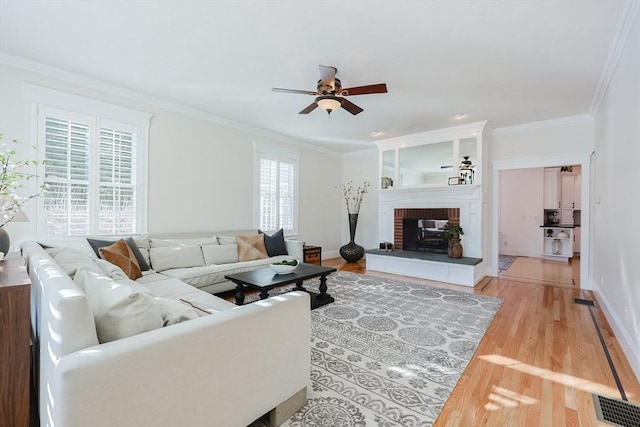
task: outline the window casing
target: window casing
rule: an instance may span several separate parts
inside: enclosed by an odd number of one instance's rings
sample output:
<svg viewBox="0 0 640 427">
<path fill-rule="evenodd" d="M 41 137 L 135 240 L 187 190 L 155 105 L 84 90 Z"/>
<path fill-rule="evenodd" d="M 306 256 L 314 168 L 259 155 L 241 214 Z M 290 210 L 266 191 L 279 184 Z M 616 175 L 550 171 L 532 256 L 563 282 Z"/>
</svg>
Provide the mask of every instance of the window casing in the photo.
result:
<svg viewBox="0 0 640 427">
<path fill-rule="evenodd" d="M 282 228 L 286 236 L 296 236 L 298 232 L 298 166 L 300 153 L 262 144 L 256 144 L 256 182 L 255 187 L 256 225 L 260 230 L 267 232 L 273 232 Z"/>
<path fill-rule="evenodd" d="M 30 110 L 37 149 L 36 158 L 44 163 L 38 167 L 38 175 L 41 183 L 45 183 L 46 191 L 37 200 L 36 217 L 37 233 L 50 235 L 129 234 L 147 232 L 147 144 L 148 126 L 150 115 L 112 105 L 36 87 L 34 98 Z"/>
</svg>

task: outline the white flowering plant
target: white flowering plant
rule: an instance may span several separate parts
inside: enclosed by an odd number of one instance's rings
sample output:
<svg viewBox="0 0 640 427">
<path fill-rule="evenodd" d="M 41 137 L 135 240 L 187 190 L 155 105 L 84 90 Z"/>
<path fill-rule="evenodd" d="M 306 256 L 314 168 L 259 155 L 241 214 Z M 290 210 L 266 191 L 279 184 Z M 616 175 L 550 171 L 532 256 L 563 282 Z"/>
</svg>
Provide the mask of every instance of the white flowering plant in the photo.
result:
<svg viewBox="0 0 640 427">
<path fill-rule="evenodd" d="M 18 191 L 29 181 L 38 177 L 26 170 L 43 163 L 33 160 L 15 160 L 16 151 L 10 147 L 7 143 L 3 142 L 0 145 L 0 228 L 12 221 L 17 212 L 21 210 L 30 200 L 40 195 L 44 188 L 42 187 L 34 194 L 24 197 L 18 195 Z M 11 144 L 18 144 L 18 140 L 13 140 Z M 0 141 L 4 136 L 0 133 Z"/>
<path fill-rule="evenodd" d="M 354 188 L 351 180 L 345 184 L 341 184 L 336 187 L 342 190 L 346 205 L 348 213 L 351 214 L 355 214 L 359 213 L 360 207 L 363 199 L 363 195 L 368 192 L 368 188 L 370 187 L 370 183 L 366 181 L 355 189 Z"/>
</svg>

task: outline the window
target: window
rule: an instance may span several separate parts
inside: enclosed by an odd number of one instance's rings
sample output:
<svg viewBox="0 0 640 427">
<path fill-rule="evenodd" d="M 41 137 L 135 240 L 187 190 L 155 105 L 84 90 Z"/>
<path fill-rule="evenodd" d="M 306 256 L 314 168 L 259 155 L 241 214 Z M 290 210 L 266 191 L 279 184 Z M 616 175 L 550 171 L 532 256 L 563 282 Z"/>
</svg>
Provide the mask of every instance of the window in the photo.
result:
<svg viewBox="0 0 640 427">
<path fill-rule="evenodd" d="M 256 182 L 256 205 L 258 229 L 272 233 L 282 228 L 287 236 L 297 235 L 298 165 L 300 153 L 260 144 L 256 144 Z"/>
<path fill-rule="evenodd" d="M 36 117 L 38 159 L 45 161 L 37 173 L 47 189 L 38 200 L 37 213 L 38 233 L 53 235 L 121 234 L 146 232 L 146 153 L 149 115 L 118 107 L 58 92 L 37 88 L 32 112 Z"/>
</svg>

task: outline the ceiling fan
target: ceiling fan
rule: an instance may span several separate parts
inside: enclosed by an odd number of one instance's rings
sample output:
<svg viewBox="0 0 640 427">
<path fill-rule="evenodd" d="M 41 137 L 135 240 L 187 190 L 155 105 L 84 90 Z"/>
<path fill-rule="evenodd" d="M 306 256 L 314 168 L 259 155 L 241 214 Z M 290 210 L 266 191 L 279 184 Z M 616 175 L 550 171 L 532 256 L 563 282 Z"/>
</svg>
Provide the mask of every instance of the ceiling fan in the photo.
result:
<svg viewBox="0 0 640 427">
<path fill-rule="evenodd" d="M 473 165 L 471 160 L 469 160 L 469 156 L 463 156 L 463 160 L 458 168 L 462 171 L 467 170 L 471 170 L 477 166 Z M 443 165 L 439 167 L 442 169 L 449 169 L 453 168 L 453 165 Z"/>
<path fill-rule="evenodd" d="M 385 83 L 347 88 L 342 88 L 340 80 L 335 77 L 337 71 L 337 67 L 319 65 L 321 79 L 318 80 L 317 91 L 309 91 L 292 89 L 276 88 L 271 89 L 274 92 L 279 92 L 311 95 L 316 97 L 315 101 L 298 113 L 301 114 L 307 114 L 319 107 L 329 114 L 341 107 L 355 116 L 364 110 L 344 97 L 348 96 L 381 93 L 387 93 L 387 88 Z"/>
</svg>

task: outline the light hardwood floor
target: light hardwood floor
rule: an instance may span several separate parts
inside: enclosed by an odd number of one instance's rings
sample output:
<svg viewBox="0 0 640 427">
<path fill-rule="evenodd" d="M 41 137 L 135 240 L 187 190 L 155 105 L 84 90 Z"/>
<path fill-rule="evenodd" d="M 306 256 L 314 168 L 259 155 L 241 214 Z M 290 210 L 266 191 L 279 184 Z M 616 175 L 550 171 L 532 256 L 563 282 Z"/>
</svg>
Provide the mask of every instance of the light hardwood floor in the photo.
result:
<svg viewBox="0 0 640 427">
<path fill-rule="evenodd" d="M 364 262 L 349 264 L 340 259 L 324 260 L 322 265 L 335 267 L 341 270 L 396 278 L 402 280 L 456 289 L 461 291 L 502 298 L 504 302 L 473 357 L 448 400 L 434 426 L 438 427 L 465 426 L 607 426 L 597 421 L 591 393 L 597 393 L 617 398 L 621 397 L 594 326 L 588 306 L 575 304 L 574 298 L 595 299 L 591 292 L 581 291 L 576 287 L 547 286 L 532 279 L 524 281 L 508 277 L 485 278 L 475 289 L 418 279 L 367 271 Z M 640 404 L 640 387 L 605 318 L 596 303 L 594 313 L 629 401 Z"/>
</svg>

